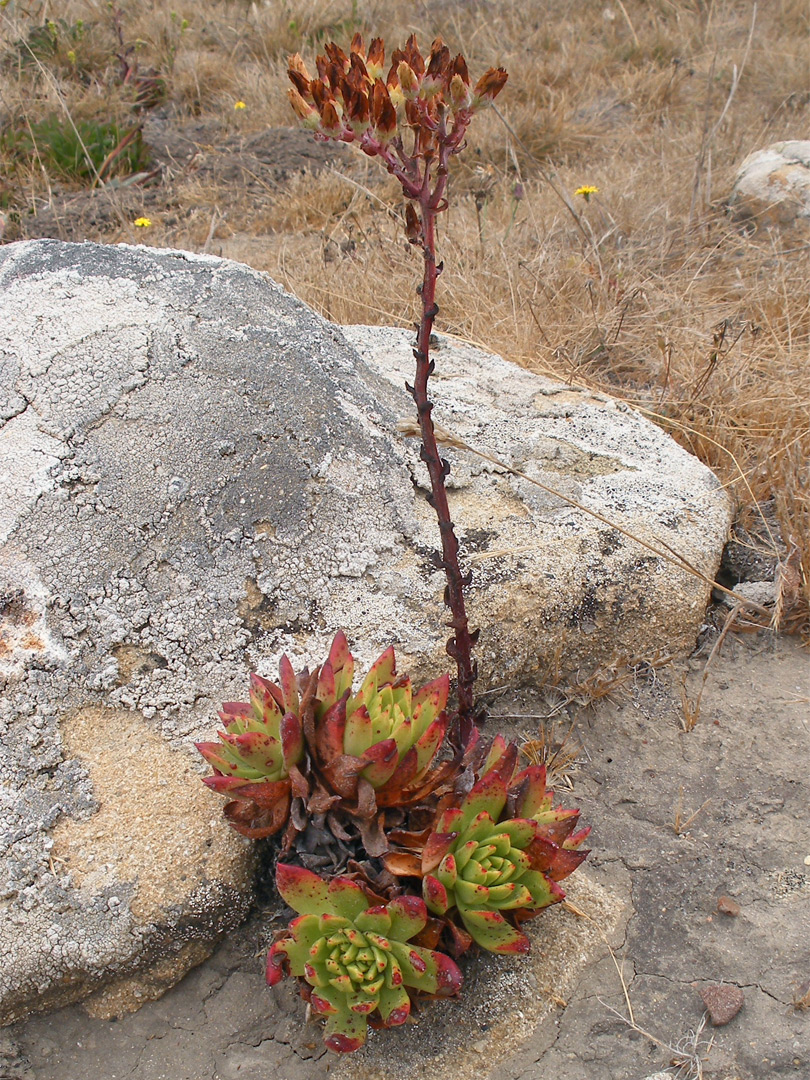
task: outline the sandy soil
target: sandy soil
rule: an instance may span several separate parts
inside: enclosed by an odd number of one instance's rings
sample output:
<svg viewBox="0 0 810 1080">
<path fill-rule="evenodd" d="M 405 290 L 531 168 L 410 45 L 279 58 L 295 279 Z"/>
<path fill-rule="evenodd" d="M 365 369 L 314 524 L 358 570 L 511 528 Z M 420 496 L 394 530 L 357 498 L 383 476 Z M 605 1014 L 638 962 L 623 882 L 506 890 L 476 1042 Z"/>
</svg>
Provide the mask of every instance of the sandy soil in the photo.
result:
<svg viewBox="0 0 810 1080">
<path fill-rule="evenodd" d="M 705 658 L 638 675 L 619 701 L 607 701 L 574 717 L 581 762 L 558 792 L 567 805 L 579 805 L 593 828 L 591 858 L 570 883 L 569 897 L 582 914 L 554 907 L 536 921 L 533 957 L 505 963 L 494 956 L 469 961 L 461 1001 L 427 1004 L 414 1028 L 373 1034 L 366 1048 L 346 1060 L 324 1052 L 316 1022 L 309 1022 L 291 984 L 272 991 L 263 984 L 263 950 L 280 916 L 270 904 L 166 996 L 117 1022 L 93 1020 L 81 1006 L 29 1020 L 0 1034 L 0 1077 L 18 1080 L 259 1080 L 268 1077 L 442 1077 L 526 1080 L 542 1075 L 561 1080 L 641 1080 L 666 1070 L 667 1076 L 728 1080 L 810 1076 L 810 1008 L 801 1002 L 810 974 L 810 828 L 807 815 L 810 750 L 810 660 L 796 640 L 747 633 L 728 639 L 712 667 L 699 722 L 690 733 L 682 730 L 681 681 L 696 694 Z M 492 701 L 492 726 L 513 734 L 536 735 L 537 717 L 548 712 L 549 697 L 521 690 Z M 744 991 L 744 1007 L 730 1023 L 714 1028 L 706 1016 L 699 989 L 718 982 Z M 733 899 L 740 912 L 728 915 L 717 908 L 720 897 Z"/>
</svg>

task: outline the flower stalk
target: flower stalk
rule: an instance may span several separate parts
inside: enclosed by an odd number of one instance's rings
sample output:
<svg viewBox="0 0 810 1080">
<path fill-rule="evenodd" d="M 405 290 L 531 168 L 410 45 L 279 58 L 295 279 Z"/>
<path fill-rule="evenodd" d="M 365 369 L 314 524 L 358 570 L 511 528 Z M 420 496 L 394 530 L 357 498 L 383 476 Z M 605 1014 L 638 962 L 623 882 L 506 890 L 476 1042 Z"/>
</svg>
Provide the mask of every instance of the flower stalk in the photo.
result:
<svg viewBox="0 0 810 1080">
<path fill-rule="evenodd" d="M 289 57 L 290 101 L 300 121 L 320 138 L 357 143 L 368 156 L 377 157 L 399 181 L 407 201 L 405 221 L 407 240 L 423 250 L 424 270 L 420 293 L 422 307 L 415 350 L 416 370 L 413 385 L 407 384 L 416 406 L 422 444 L 421 457 L 428 470 L 431 488 L 429 500 L 437 515 L 441 540 L 441 566 L 447 578 L 444 600 L 450 611 L 451 636 L 445 648 L 457 666 L 457 745 L 466 745 L 474 726 L 474 687 L 477 669 L 472 653 L 479 631 L 470 631 L 464 593 L 472 577 L 461 572 L 458 540 L 450 514 L 446 486 L 450 465 L 439 453 L 427 383 L 435 367 L 430 355 L 430 338 L 437 313 L 436 284 L 443 267 L 436 257 L 436 218 L 446 208 L 450 158 L 463 149 L 465 134 L 474 114 L 498 95 L 508 77 L 504 70 L 491 68 L 472 86 L 463 55 L 452 56 L 440 37 L 434 40 L 428 58 L 422 57 L 414 36 L 392 54 L 390 70 L 384 79 L 384 46 L 381 38 L 373 39 L 367 51 L 359 33 L 352 40 L 349 57 L 332 42 L 317 59 L 317 76 L 312 78 L 300 56 Z"/>
</svg>

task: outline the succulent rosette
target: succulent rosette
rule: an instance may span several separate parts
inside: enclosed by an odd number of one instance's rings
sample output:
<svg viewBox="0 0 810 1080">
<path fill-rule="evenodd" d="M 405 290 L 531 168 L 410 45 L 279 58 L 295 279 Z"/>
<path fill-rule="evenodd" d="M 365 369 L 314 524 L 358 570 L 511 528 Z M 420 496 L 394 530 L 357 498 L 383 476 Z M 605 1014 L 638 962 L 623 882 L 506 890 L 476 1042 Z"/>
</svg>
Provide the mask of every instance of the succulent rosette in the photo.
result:
<svg viewBox="0 0 810 1080">
<path fill-rule="evenodd" d="M 530 942 L 519 924 L 565 896 L 558 883 L 575 870 L 587 856 L 587 851 L 579 850 L 590 829 L 575 831 L 579 810 L 553 809 L 553 794 L 546 789 L 545 770 L 539 765 L 516 771 L 517 747 L 498 736 L 493 742 L 473 788 L 455 805 L 445 805 L 428 834 L 393 833 L 394 838 L 410 846 L 410 852 L 395 852 L 384 861 L 393 874 L 421 876 L 423 896 L 430 913 L 444 919 L 453 936 L 455 951 L 461 951 L 473 940 L 482 947 L 496 953 L 528 953 Z"/>
<path fill-rule="evenodd" d="M 283 848 L 290 851 L 296 833 L 306 830 L 314 817 L 343 842 L 349 838 L 346 825 L 353 821 L 368 855 L 376 856 L 389 849 L 380 812 L 389 808 L 406 809 L 432 796 L 434 805 L 462 767 L 462 750 L 435 761 L 448 731 L 447 703 L 450 679 L 445 674 L 415 692 L 409 678 L 397 678 L 393 647 L 386 650 L 371 667 L 356 694 L 351 694 L 355 665 L 344 633 L 336 634 L 326 662 L 312 674 L 306 669 L 297 675 L 286 655 L 281 658 L 279 685 L 252 674 L 249 702 L 227 702 L 220 713 L 224 726 L 217 741 L 196 744 L 215 772 L 205 780 L 210 788 L 231 798 L 224 815 L 237 830 L 252 838 L 263 838 L 285 829 Z"/>
<path fill-rule="evenodd" d="M 280 662 L 280 686 L 253 674 L 250 678 L 250 702 L 229 702 L 224 704 L 219 715 L 225 729 L 218 733 L 220 742 L 202 742 L 195 745 L 214 770 L 214 775 L 203 780 L 215 792 L 233 797 L 233 801 L 226 805 L 224 813 L 234 828 L 253 839 L 268 836 L 281 830 L 288 821 L 292 794 L 292 777 L 300 778 L 297 767 L 304 757 L 304 739 L 300 713 L 301 699 L 298 680 L 286 655 Z"/>
<path fill-rule="evenodd" d="M 275 881 L 282 897 L 300 916 L 291 922 L 286 936 L 275 942 L 268 954 L 267 981 L 274 986 L 288 973 L 303 979 L 302 995 L 308 1000 L 314 1013 L 325 1018 L 325 1044 L 337 1052 L 354 1051 L 364 1044 L 369 1023 L 388 1028 L 406 1023 L 411 1010 L 411 993 L 419 992 L 433 996 L 453 996 L 461 988 L 461 974 L 455 962 L 444 954 L 409 943 L 424 928 L 428 917 L 424 902 L 418 896 L 401 896 L 384 905 L 373 903 L 361 887 L 344 876 L 327 881 L 302 867 L 278 864 Z"/>
<path fill-rule="evenodd" d="M 344 634 L 338 633 L 318 677 L 313 715 L 305 731 L 327 785 L 343 799 L 371 804 L 376 808 L 410 805 L 430 792 L 451 772 L 450 763 L 430 769 L 447 733 L 448 719 L 446 711 L 450 680 L 446 674 L 414 692 L 409 677 L 397 678 L 393 648 L 388 648 L 371 667 L 356 694 L 351 694 L 354 665 Z"/>
</svg>

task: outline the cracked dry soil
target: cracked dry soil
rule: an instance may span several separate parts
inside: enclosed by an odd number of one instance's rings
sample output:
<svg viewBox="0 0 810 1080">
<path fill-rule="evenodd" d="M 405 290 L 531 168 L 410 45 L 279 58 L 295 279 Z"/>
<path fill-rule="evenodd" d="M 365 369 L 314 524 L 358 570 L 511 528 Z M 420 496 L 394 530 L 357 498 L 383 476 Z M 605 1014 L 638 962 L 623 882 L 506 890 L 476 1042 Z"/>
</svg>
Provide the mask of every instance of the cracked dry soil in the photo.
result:
<svg viewBox="0 0 810 1080">
<path fill-rule="evenodd" d="M 427 1004 L 416 1027 L 372 1034 L 368 1046 L 348 1060 L 326 1053 L 291 983 L 270 991 L 263 983 L 263 952 L 273 928 L 283 919 L 277 908 L 260 911 L 165 997 L 114 1023 L 91 1019 L 78 1005 L 0 1032 L 0 1078 L 19 1080 L 252 1080 L 338 1077 L 473 1077 L 489 1080 L 641 1080 L 665 1069 L 671 1077 L 728 1080 L 810 1077 L 810 1011 L 792 1004 L 810 975 L 810 829 L 808 813 L 810 658 L 797 641 L 759 634 L 728 640 L 711 670 L 700 721 L 688 734 L 681 727 L 680 687 L 683 674 L 694 698 L 704 661 L 692 660 L 637 679 L 618 702 L 606 702 L 576 717 L 575 735 L 584 750 L 570 789 L 557 785 L 562 803 L 579 806 L 593 827 L 591 859 L 570 882 L 569 897 L 593 922 L 561 908 L 550 909 L 534 923 L 534 957 L 506 962 L 489 957 L 469 961 L 461 1001 Z M 549 708 L 542 696 L 523 690 L 493 701 L 491 726 L 513 734 L 536 734 L 536 716 Z M 704 1012 L 698 988 L 722 981 L 744 989 L 742 1011 L 725 1027 L 700 1029 Z M 736 917 L 717 910 L 718 897 L 731 897 L 741 908 Z"/>
</svg>

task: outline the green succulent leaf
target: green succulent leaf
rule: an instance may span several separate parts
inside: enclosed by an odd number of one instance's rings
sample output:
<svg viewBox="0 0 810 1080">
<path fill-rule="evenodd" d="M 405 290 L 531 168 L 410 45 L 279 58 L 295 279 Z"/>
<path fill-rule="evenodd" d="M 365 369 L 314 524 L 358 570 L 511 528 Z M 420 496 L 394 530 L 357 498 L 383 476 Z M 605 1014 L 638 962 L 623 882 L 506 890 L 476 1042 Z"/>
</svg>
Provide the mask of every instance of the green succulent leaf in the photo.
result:
<svg viewBox="0 0 810 1080">
<path fill-rule="evenodd" d="M 366 702 L 375 696 L 378 688 L 383 685 L 393 683 L 395 676 L 395 656 L 393 647 L 389 646 L 371 666 L 361 686 L 360 695 Z"/>
<path fill-rule="evenodd" d="M 382 906 L 361 911 L 354 920 L 357 929 L 361 931 L 369 931 L 384 935 L 390 932 L 392 925 L 391 911 Z"/>
<path fill-rule="evenodd" d="M 392 900 L 388 905 L 388 913 L 391 920 L 390 937 L 399 941 L 407 941 L 418 933 L 424 928 L 426 921 L 426 914 L 423 902 L 419 897 L 411 895 L 403 895 Z"/>
<path fill-rule="evenodd" d="M 410 1014 L 411 1006 L 410 998 L 404 986 L 386 987 L 380 990 L 379 999 L 379 1010 L 385 1027 L 391 1027 L 400 1025 L 406 1022 Z"/>
<path fill-rule="evenodd" d="M 283 711 L 298 713 L 300 705 L 300 701 L 298 689 L 298 682 L 292 664 L 285 653 L 280 660 L 279 671 L 283 700 Z"/>
<path fill-rule="evenodd" d="M 507 797 L 507 781 L 495 770 L 483 776 L 474 786 L 465 799 L 462 809 L 462 817 L 458 827 L 460 832 L 464 832 L 480 814 L 486 813 L 492 821 L 497 821 L 506 803 Z"/>
<path fill-rule="evenodd" d="M 340 916 L 353 922 L 360 913 L 366 911 L 370 905 L 368 897 L 361 887 L 349 878 L 343 877 L 336 877 L 329 882 L 328 889 L 329 907 Z"/>
<path fill-rule="evenodd" d="M 363 705 L 354 706 L 354 702 L 350 700 L 347 704 L 347 713 L 344 737 L 344 753 L 360 757 L 371 747 L 373 740 L 373 730 L 371 720 L 367 708 Z"/>
<path fill-rule="evenodd" d="M 316 874 L 302 867 L 279 863 L 276 870 L 276 885 L 280 894 L 287 904 L 301 915 L 321 915 L 326 911 L 332 910 L 329 900 L 329 885 Z"/>
<path fill-rule="evenodd" d="M 271 775 L 279 770 L 282 764 L 282 751 L 281 744 L 269 735 L 256 731 L 251 731 L 235 735 L 222 733 L 220 737 L 225 745 L 224 754 L 238 763 L 243 775 L 248 775 L 252 771 L 254 778 Z"/>
<path fill-rule="evenodd" d="M 507 922 L 499 912 L 486 910 L 471 910 L 460 906 L 459 911 L 464 925 L 477 944 L 489 951 L 501 954 L 524 954 L 530 952 L 530 942 L 526 935 Z"/>
<path fill-rule="evenodd" d="M 435 993 L 438 985 L 437 976 L 437 965 L 435 959 L 436 954 L 426 949 L 399 942 L 391 942 L 390 947 L 400 966 L 402 973 L 404 985 L 428 993 Z"/>
<path fill-rule="evenodd" d="M 392 776 L 396 770 L 399 760 L 395 739 L 386 739 L 373 745 L 363 754 L 362 759 L 368 763 L 362 771 L 362 775 L 376 788 L 385 784 Z"/>
<path fill-rule="evenodd" d="M 532 907 L 539 909 L 546 907 L 563 899 L 565 894 L 557 885 L 544 874 L 539 872 L 529 870 L 522 876 L 521 882 L 530 892 L 532 899 Z"/>
<path fill-rule="evenodd" d="M 530 819 L 515 818 L 497 824 L 496 829 L 498 836 L 508 836 L 509 847 L 523 850 L 533 841 L 538 831 L 537 823 Z"/>
</svg>

